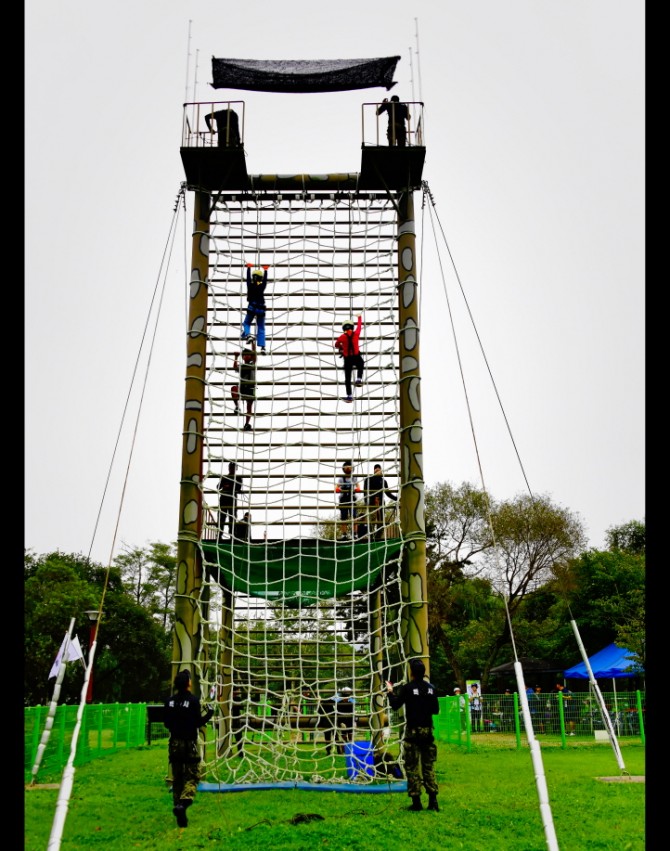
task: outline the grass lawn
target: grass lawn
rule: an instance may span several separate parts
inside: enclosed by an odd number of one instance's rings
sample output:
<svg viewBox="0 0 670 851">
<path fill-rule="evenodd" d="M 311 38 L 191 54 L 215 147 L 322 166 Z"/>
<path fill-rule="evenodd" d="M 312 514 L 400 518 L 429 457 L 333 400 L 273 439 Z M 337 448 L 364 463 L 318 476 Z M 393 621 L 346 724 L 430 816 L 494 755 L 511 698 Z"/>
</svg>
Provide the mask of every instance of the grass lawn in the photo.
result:
<svg viewBox="0 0 670 851">
<path fill-rule="evenodd" d="M 530 751 L 474 745 L 471 754 L 445 744 L 438 745 L 439 812 L 407 812 L 409 799 L 405 793 L 344 793 L 290 789 L 223 793 L 199 792 L 195 804 L 188 810 L 189 827 L 179 828 L 172 813 L 172 799 L 164 781 L 168 761 L 165 741 L 148 747 L 119 752 L 76 769 L 71 797 L 59 848 L 103 850 L 229 848 L 239 851 L 264 849 L 302 851 L 324 848 L 340 851 L 369 851 L 374 848 L 409 848 L 415 851 L 482 851 L 544 851 L 548 848 Z M 549 798 L 550 817 L 559 848 L 568 851 L 642 851 L 645 847 L 645 783 L 623 777 L 609 743 L 576 743 L 564 749 L 542 745 L 542 759 Z M 61 778 L 39 777 L 39 785 L 25 790 L 24 851 L 45 851 L 49 843 L 59 791 L 46 785 Z M 627 774 L 633 777 L 645 775 L 645 749 L 640 743 L 620 743 Z"/>
</svg>

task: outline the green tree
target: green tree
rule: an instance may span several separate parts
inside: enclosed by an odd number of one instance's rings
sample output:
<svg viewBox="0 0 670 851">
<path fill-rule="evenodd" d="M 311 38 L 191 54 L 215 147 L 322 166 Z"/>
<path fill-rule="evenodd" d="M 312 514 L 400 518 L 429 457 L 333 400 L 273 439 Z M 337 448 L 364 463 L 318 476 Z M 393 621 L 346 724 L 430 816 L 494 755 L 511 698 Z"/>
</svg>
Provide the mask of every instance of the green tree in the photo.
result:
<svg viewBox="0 0 670 851">
<path fill-rule="evenodd" d="M 514 631 L 517 655 L 534 655 L 547 660 L 551 659 L 551 635 L 556 627 L 550 605 L 545 605 L 542 618 L 530 620 L 522 617 L 522 608 L 529 610 L 543 600 L 557 569 L 579 553 L 587 541 L 582 521 L 577 514 L 553 503 L 549 496 L 520 494 L 511 500 L 498 503 L 492 514 L 497 546 L 485 554 L 487 570 L 495 588 L 505 601 L 507 615 L 501 628 L 490 643 L 491 652 L 484 666 L 482 681 L 484 686 L 491 668 L 498 662 L 510 660 L 500 658 L 500 652 L 511 643 L 510 623 Z M 527 644 L 517 640 L 517 628 L 525 619 Z M 535 649 L 535 653 L 529 652 L 531 646 Z"/>
<path fill-rule="evenodd" d="M 125 587 L 139 605 L 146 609 L 159 620 L 164 630 L 169 630 L 173 622 L 173 610 L 177 560 L 175 544 L 169 545 L 154 541 L 146 548 L 136 548 L 126 547 L 124 552 L 114 559 L 114 565 L 120 569 Z"/>
<path fill-rule="evenodd" d="M 506 647 L 511 648 L 510 624 L 527 595 L 535 593 L 553 578 L 556 564 L 561 564 L 578 553 L 585 543 L 584 528 L 576 515 L 554 504 L 547 496 L 531 497 L 523 495 L 496 504 L 483 492 L 465 484 L 458 489 L 441 484 L 426 495 L 429 636 L 432 648 L 439 645 L 443 657 L 451 667 L 454 679 L 462 685 L 466 679 L 475 676 L 481 678 L 483 688 L 487 688 L 490 669 L 502 660 L 499 656 Z M 533 630 L 526 630 L 528 639 L 538 640 L 543 632 L 535 624 Z M 438 672 L 435 677 L 450 679 L 449 672 Z"/>
<path fill-rule="evenodd" d="M 461 572 L 469 567 L 468 575 L 473 575 L 482 567 L 477 564 L 476 558 L 493 546 L 489 519 L 491 506 L 488 494 L 464 482 L 457 488 L 448 483 L 438 483 L 435 487 L 426 489 L 425 502 L 427 559 L 432 568 Z"/>
<path fill-rule="evenodd" d="M 153 585 L 149 580 L 148 555 L 145 549 L 128 547 L 124 545 L 124 552 L 114 558 L 114 565 L 120 570 L 124 587 L 138 605 L 149 608 L 153 598 Z"/>
<path fill-rule="evenodd" d="M 27 704 L 47 703 L 55 683 L 47 678 L 72 617 L 84 653 L 88 657 L 90 626 L 85 611 L 99 608 L 102 600 L 102 616 L 97 635 L 96 656 L 93 669 L 93 698 L 95 702 L 152 701 L 163 697 L 169 685 L 170 665 L 170 637 L 152 615 L 135 601 L 124 589 L 119 568 L 108 569 L 79 554 L 50 553 L 40 557 L 28 552 L 24 557 L 25 573 L 24 612 L 25 648 L 24 696 Z M 83 684 L 83 670 L 79 664 L 68 664 L 61 692 L 61 701 L 78 702 Z"/>
<path fill-rule="evenodd" d="M 174 622 L 174 598 L 176 585 L 177 565 L 177 547 L 174 543 L 169 545 L 154 541 L 151 545 L 149 560 L 150 566 L 150 577 L 155 586 L 154 599 L 154 613 L 160 620 L 165 631 L 170 631 Z"/>
<path fill-rule="evenodd" d="M 606 535 L 606 542 L 609 550 L 613 550 L 618 549 L 636 555 L 644 555 L 646 551 L 646 527 L 644 522 L 634 520 L 625 524 L 608 528 Z"/>
<path fill-rule="evenodd" d="M 522 494 L 509 501 L 503 501 L 496 506 L 492 515 L 497 546 L 486 554 L 488 573 L 497 589 L 506 599 L 511 615 L 528 592 L 533 591 L 549 581 L 554 575 L 555 569 L 577 555 L 587 543 L 582 522 L 576 514 L 554 504 L 547 495 L 533 496 Z"/>
<path fill-rule="evenodd" d="M 491 503 L 487 494 L 464 482 L 457 488 L 448 483 L 439 483 L 425 493 L 428 618 L 429 641 L 431 649 L 431 679 L 440 692 L 451 693 L 452 682 L 458 682 L 464 688 L 465 679 L 475 675 L 479 677 L 487 655 L 489 619 L 499 617 L 500 605 L 487 578 L 476 578 L 484 566 L 480 558 L 493 545 L 489 522 Z"/>
<path fill-rule="evenodd" d="M 49 682 L 49 674 L 72 618 L 76 620 L 72 637 L 77 636 L 85 653 L 88 647 L 89 621 L 84 612 L 95 608 L 98 601 L 98 594 L 88 581 L 88 560 L 80 555 L 68 555 L 56 552 L 39 557 L 27 550 L 24 556 L 24 699 L 27 705 L 45 704 L 49 700 L 54 681 Z M 61 691 L 64 700 L 77 700 L 83 684 L 83 668 L 78 664 L 68 664 Z"/>
<path fill-rule="evenodd" d="M 577 623 L 582 641 L 589 652 L 594 652 L 613 642 L 626 647 L 634 653 L 641 666 L 645 667 L 645 555 L 615 549 L 606 552 L 591 550 L 582 554 L 564 567 L 560 574 L 558 586 L 559 600 L 566 614 L 566 622 L 572 619 Z M 569 646 L 574 648 L 574 639 L 570 640 L 566 629 L 564 638 Z"/>
<path fill-rule="evenodd" d="M 490 654 L 492 638 L 500 631 L 504 618 L 504 607 L 499 595 L 494 594 L 490 582 L 485 578 L 460 576 L 449 570 L 435 569 L 428 572 L 429 641 L 431 650 L 431 680 L 441 693 L 450 694 L 454 684 L 459 684 L 464 690 L 466 679 L 483 676 L 486 660 Z"/>
<path fill-rule="evenodd" d="M 616 546 L 607 551 L 590 550 L 554 566 L 554 578 L 527 596 L 515 614 L 515 637 L 518 647 L 523 647 L 522 654 L 553 661 L 566 669 L 581 659 L 572 627 L 574 619 L 587 652 L 593 653 L 614 642 L 631 650 L 643 667 L 645 651 L 645 554 L 639 542 L 644 541 L 644 524 L 634 523 L 612 528 L 613 538 L 623 545 L 624 541 L 632 542 L 630 551 Z M 635 531 L 632 535 L 625 530 Z"/>
<path fill-rule="evenodd" d="M 103 614 L 98 633 L 97 663 L 94 669 L 94 685 L 93 694 L 95 702 L 162 702 L 170 690 L 171 636 L 165 632 L 150 612 L 138 605 L 124 591 L 112 590 L 105 594 Z"/>
</svg>

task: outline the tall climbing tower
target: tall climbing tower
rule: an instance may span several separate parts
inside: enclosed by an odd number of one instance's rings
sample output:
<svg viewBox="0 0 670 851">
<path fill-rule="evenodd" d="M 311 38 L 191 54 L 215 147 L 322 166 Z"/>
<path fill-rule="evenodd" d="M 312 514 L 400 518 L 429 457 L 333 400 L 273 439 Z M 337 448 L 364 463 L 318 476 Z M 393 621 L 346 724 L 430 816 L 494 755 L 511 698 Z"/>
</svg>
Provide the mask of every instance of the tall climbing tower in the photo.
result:
<svg viewBox="0 0 670 851">
<path fill-rule="evenodd" d="M 422 103 L 408 103 L 409 115 L 397 139 L 379 100 L 361 105 L 363 135 L 360 173 L 313 175 L 247 174 L 244 145 L 245 101 L 185 103 L 181 153 L 188 189 L 195 194 L 188 326 L 173 667 L 190 667 L 196 693 L 220 704 L 215 747 L 205 752 L 210 777 L 222 782 L 278 781 L 337 774 L 337 751 L 318 744 L 329 723 L 322 712 L 325 699 L 347 685 L 356 697 L 355 734 L 381 750 L 398 731 L 386 708 L 384 680 L 403 678 L 408 657 L 422 657 L 428 665 L 418 294 L 413 195 L 420 186 L 425 153 Z M 391 86 L 397 57 L 334 63 L 213 60 L 214 87 L 298 92 Z M 255 392 L 246 429 L 247 400 L 238 399 L 247 265 L 267 268 L 265 354 L 256 347 Z M 356 322 L 362 317 L 361 348 L 365 363 L 363 383 L 346 402 L 342 364 L 333 345 L 345 322 Z M 233 461 L 243 482 L 235 513 L 249 520 L 229 534 L 219 519 L 219 481 Z M 341 525 L 335 486 L 345 461 L 350 461 L 360 489 L 355 520 L 348 527 Z M 364 482 L 377 463 L 396 499 L 373 516 Z"/>
</svg>

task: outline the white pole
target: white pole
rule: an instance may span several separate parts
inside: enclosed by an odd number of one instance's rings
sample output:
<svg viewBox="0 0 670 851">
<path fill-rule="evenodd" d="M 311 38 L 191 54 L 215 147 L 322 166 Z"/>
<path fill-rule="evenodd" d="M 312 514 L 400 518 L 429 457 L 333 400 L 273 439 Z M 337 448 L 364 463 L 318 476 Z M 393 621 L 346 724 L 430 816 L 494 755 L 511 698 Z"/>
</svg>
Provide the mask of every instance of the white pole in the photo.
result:
<svg viewBox="0 0 670 851">
<path fill-rule="evenodd" d="M 582 642 L 576 622 L 572 619 L 570 622 L 574 633 L 586 668 L 589 676 L 589 680 L 594 690 L 600 709 L 603 721 L 607 729 L 610 740 L 618 765 L 622 771 L 626 771 L 625 766 L 612 723 L 610 715 L 608 711 L 589 662 L 585 649 Z"/>
<path fill-rule="evenodd" d="M 189 68 L 190 62 L 191 30 L 191 25 L 192 21 L 189 19 L 188 33 L 187 52 L 186 71 L 185 94 L 184 99 L 187 103 L 189 99 Z"/>
<path fill-rule="evenodd" d="M 419 19 L 415 18 L 415 27 L 416 49 L 417 62 L 418 82 L 419 101 L 422 102 L 422 94 L 421 79 L 420 62 L 419 43 L 418 20 Z"/>
<path fill-rule="evenodd" d="M 58 704 L 62 682 L 66 668 L 66 662 L 68 655 L 72 632 L 75 622 L 74 616 L 70 622 L 69 628 L 65 635 L 65 640 L 63 646 L 63 653 L 58 671 L 51 702 L 48 712 L 44 730 L 37 750 L 36 759 L 32 769 L 32 774 L 31 785 L 35 784 L 37 774 L 46 748 L 49 740 Z"/>
<path fill-rule="evenodd" d="M 95 629 L 95 637 L 89 650 L 88 666 L 87 666 L 82 687 L 76 722 L 72 737 L 68 761 L 64 770 L 60 788 L 51 833 L 46 851 L 59 851 L 74 778 L 74 762 L 83 713 L 86 703 L 86 699 L 97 643 L 98 628 Z"/>
<path fill-rule="evenodd" d="M 185 105 L 189 100 L 189 78 L 191 51 L 191 28 L 192 20 L 189 20 L 188 29 L 187 52 L 186 63 L 185 98 L 184 96 Z M 195 123 L 195 106 L 193 106 L 191 112 L 191 121 L 194 131 L 198 129 Z M 192 100 L 196 100 L 194 96 Z"/>
<path fill-rule="evenodd" d="M 614 697 L 614 707 L 615 729 L 617 734 L 620 735 L 621 733 L 620 722 L 620 718 L 618 709 L 618 705 L 616 687 L 616 682 L 613 676 L 612 681 Z"/>
<path fill-rule="evenodd" d="M 540 748 L 540 744 L 534 733 L 528 702 L 521 663 L 516 661 L 514 665 L 525 728 L 531 754 L 540 806 L 540 810 L 548 849 L 555 851 L 559 848 L 555 832 Z"/>
</svg>

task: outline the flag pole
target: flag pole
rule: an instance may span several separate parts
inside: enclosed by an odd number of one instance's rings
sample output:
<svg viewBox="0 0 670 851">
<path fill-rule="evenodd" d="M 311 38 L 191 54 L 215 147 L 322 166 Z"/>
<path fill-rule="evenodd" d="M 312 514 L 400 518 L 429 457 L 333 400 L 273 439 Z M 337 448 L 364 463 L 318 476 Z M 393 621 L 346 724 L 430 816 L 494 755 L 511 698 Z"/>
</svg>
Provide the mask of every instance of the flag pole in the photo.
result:
<svg viewBox="0 0 670 851">
<path fill-rule="evenodd" d="M 73 617 L 70 622 L 69 628 L 66 633 L 58 655 L 57 660 L 60 656 L 60 662 L 58 666 L 58 671 L 44 730 L 37 750 L 35 763 L 32 768 L 31 786 L 35 785 L 37 775 L 50 735 L 52 729 L 58 703 L 62 681 L 66 667 L 66 663 L 71 640 L 71 635 L 74 628 L 75 618 Z"/>
<path fill-rule="evenodd" d="M 89 649 L 88 662 L 84 678 L 76 720 L 70 744 L 70 754 L 63 772 L 51 833 L 47 847 L 47 851 L 58 851 L 61 841 L 75 773 L 74 762 L 83 717 L 90 678 L 94 662 L 97 645 L 97 629 L 92 644 Z M 102 613 L 100 609 L 99 620 Z"/>
</svg>

